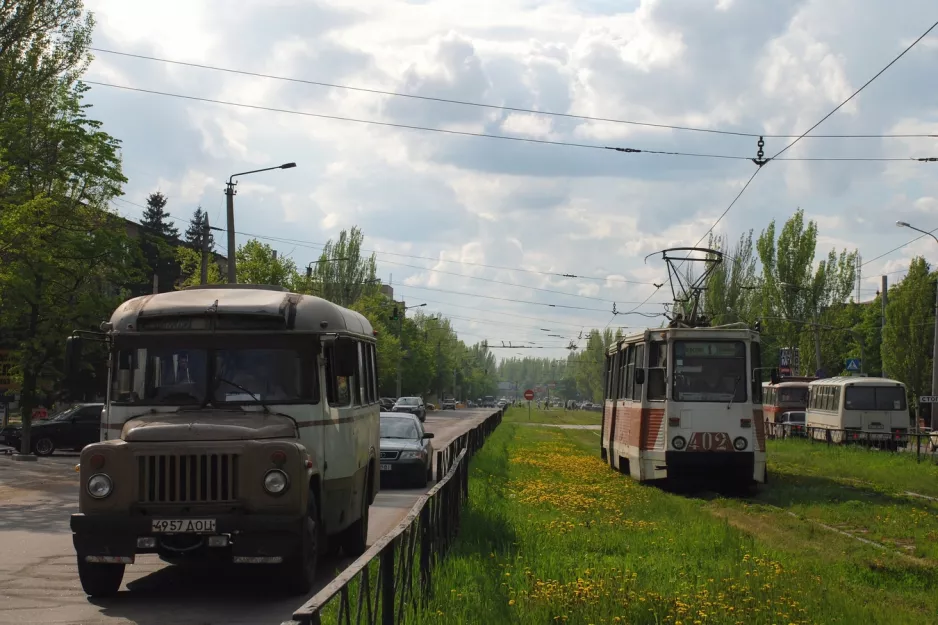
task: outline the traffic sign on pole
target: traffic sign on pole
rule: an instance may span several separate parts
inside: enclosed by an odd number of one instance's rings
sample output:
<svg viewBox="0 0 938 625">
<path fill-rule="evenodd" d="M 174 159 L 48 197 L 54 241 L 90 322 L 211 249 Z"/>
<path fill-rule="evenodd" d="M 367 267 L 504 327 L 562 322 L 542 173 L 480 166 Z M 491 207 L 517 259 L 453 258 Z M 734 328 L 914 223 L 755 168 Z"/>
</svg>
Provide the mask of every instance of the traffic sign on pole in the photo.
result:
<svg viewBox="0 0 938 625">
<path fill-rule="evenodd" d="M 924 404 L 925 403 L 931 404 L 938 403 L 938 396 L 919 396 L 919 402 Z"/>
<path fill-rule="evenodd" d="M 851 358 L 846 360 L 846 371 L 853 373 L 859 373 L 861 370 L 861 360 L 858 358 Z"/>
<path fill-rule="evenodd" d="M 526 389 L 524 393 L 524 398 L 528 401 L 530 401 L 534 399 L 534 391 L 530 389 Z"/>
</svg>

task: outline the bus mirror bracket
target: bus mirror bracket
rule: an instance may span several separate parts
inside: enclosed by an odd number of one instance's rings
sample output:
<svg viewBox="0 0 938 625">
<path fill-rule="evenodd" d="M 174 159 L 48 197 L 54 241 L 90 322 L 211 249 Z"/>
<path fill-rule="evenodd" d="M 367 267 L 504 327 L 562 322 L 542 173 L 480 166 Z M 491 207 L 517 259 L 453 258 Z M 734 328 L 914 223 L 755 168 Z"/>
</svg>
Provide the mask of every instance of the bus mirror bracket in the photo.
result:
<svg viewBox="0 0 938 625">
<path fill-rule="evenodd" d="M 772 368 L 770 371 L 770 377 L 772 385 L 778 384 L 780 380 L 778 368 Z"/>
</svg>

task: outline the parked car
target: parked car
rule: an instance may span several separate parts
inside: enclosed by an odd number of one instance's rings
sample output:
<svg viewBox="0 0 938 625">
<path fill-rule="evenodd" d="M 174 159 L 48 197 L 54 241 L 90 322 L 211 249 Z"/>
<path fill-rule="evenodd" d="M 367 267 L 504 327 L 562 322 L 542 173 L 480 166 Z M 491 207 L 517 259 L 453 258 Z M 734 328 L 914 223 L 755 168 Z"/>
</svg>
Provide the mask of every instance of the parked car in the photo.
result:
<svg viewBox="0 0 938 625">
<path fill-rule="evenodd" d="M 782 413 L 779 422 L 786 437 L 807 437 L 806 425 L 806 412 L 802 411 L 790 411 Z"/>
<path fill-rule="evenodd" d="M 388 412 L 392 411 L 394 405 L 396 401 L 396 398 L 384 397 L 379 398 L 380 409 L 383 411 L 387 411 Z"/>
<path fill-rule="evenodd" d="M 87 403 L 74 406 L 58 412 L 43 420 L 32 423 L 30 433 L 32 452 L 39 456 L 49 456 L 57 449 L 81 450 L 85 446 L 100 440 L 100 430 L 101 414 L 104 407 L 103 403 Z M 22 431 L 20 426 L 9 426 L 0 430 L 0 444 L 4 444 L 20 450 Z"/>
<path fill-rule="evenodd" d="M 396 413 L 404 412 L 412 414 L 418 418 L 421 422 L 425 421 L 427 409 L 421 397 L 400 397 L 395 403 L 391 412 Z"/>
<path fill-rule="evenodd" d="M 456 402 L 455 398 L 443 398 L 441 405 L 441 410 L 446 410 L 448 409 L 456 411 Z"/>
<path fill-rule="evenodd" d="M 432 477 L 432 466 L 433 448 L 430 441 L 435 435 L 425 431 L 420 420 L 412 414 L 390 413 L 382 412 L 380 416 L 380 468 L 382 476 L 400 476 L 416 487 L 424 487 Z"/>
</svg>

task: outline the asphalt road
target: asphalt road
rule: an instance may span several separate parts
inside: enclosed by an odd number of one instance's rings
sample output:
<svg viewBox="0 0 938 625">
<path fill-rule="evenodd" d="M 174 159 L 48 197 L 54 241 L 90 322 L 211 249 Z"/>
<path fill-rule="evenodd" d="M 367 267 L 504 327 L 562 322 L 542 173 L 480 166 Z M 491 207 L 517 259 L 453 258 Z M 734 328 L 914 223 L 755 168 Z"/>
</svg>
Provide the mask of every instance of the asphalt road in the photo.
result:
<svg viewBox="0 0 938 625">
<path fill-rule="evenodd" d="M 58 455 L 32 463 L 19 463 L 0 456 L 0 624 L 78 624 L 199 625 L 245 623 L 256 624 L 279 623 L 290 618 L 294 609 L 306 600 L 302 597 L 284 597 L 270 578 L 269 569 L 238 566 L 222 568 L 193 568 L 167 565 L 154 556 L 142 556 L 126 570 L 123 589 L 115 599 L 91 600 L 81 591 L 69 525 L 69 515 L 77 510 L 77 474 L 73 471 L 78 454 Z M 369 543 L 373 542 L 399 523 L 426 489 L 399 490 L 383 488 L 370 512 Z M 471 409 L 428 414 L 426 429 L 435 434 L 434 447 L 439 449 L 490 414 L 492 410 Z M 336 558 L 321 562 L 322 571 L 316 590 L 325 585 L 351 561 Z"/>
</svg>

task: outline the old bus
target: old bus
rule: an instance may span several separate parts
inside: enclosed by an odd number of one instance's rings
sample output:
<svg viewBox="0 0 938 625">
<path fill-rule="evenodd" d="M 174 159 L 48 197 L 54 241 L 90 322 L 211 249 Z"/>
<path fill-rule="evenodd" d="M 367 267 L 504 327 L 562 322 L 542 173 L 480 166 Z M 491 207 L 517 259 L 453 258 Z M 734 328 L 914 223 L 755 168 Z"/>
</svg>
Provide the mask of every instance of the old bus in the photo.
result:
<svg viewBox="0 0 938 625">
<path fill-rule="evenodd" d="M 910 426 L 910 415 L 907 404 L 907 394 L 905 385 L 899 381 L 885 378 L 848 376 L 822 379 L 810 383 L 806 423 L 811 437 L 822 440 L 829 439 L 833 442 L 870 441 L 887 442 L 890 447 L 896 446 L 896 442 L 904 439 Z"/>
<path fill-rule="evenodd" d="M 777 423 L 782 413 L 793 411 L 805 411 L 808 403 L 808 384 L 816 378 L 798 377 L 783 377 L 776 383 L 769 383 L 763 384 L 763 408 L 765 420 L 769 423 Z"/>
<path fill-rule="evenodd" d="M 610 466 L 639 480 L 701 478 L 748 486 L 766 479 L 764 422 L 762 415 L 761 356 L 759 334 L 745 327 L 734 325 L 709 328 L 680 328 L 652 329 L 622 339 L 608 350 L 605 361 L 605 403 L 602 422 L 601 456 Z"/>
<path fill-rule="evenodd" d="M 319 298 L 287 292 L 278 286 L 220 285 L 139 297 L 123 303 L 101 329 L 110 356 L 109 387 L 101 428 L 101 441 L 83 449 L 80 459 L 79 512 L 70 518 L 80 580 L 87 595 L 110 595 L 119 589 L 126 564 L 133 563 L 137 554 L 153 553 L 170 562 L 193 558 L 274 566 L 289 590 L 307 593 L 314 579 L 318 555 L 328 546 L 341 546 L 349 555 L 360 555 L 366 548 L 369 508 L 378 491 L 379 413 L 374 329 L 362 315 Z M 75 363 L 82 339 L 72 337 L 66 350 L 69 363 Z"/>
</svg>

